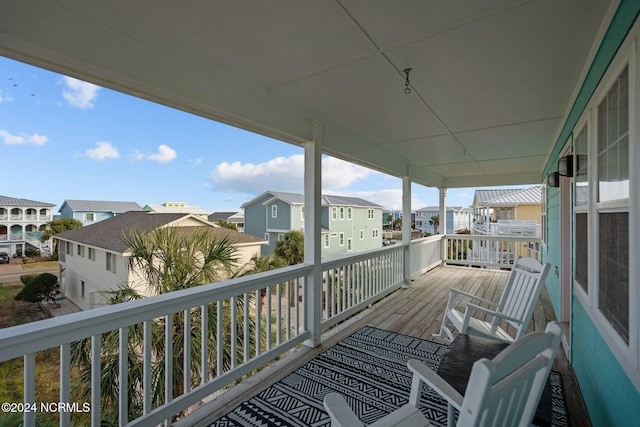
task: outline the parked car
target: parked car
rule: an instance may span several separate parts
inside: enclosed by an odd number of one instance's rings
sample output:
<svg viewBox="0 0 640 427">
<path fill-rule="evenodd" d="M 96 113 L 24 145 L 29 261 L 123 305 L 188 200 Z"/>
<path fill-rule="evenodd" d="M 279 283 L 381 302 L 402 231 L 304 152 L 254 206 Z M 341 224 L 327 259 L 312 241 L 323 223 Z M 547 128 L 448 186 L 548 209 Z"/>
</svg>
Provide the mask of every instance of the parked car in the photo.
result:
<svg viewBox="0 0 640 427">
<path fill-rule="evenodd" d="M 10 256 L 5 252 L 0 252 L 0 263 L 7 263 L 7 265 L 10 261 Z"/>
</svg>

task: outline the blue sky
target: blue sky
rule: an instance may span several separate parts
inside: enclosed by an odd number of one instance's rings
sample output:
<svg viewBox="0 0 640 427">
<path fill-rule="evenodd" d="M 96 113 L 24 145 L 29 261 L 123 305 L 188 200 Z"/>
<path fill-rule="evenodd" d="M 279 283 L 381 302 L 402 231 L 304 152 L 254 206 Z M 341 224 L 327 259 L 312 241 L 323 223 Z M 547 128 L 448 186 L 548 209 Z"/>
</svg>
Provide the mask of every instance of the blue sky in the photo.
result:
<svg viewBox="0 0 640 427">
<path fill-rule="evenodd" d="M 176 110 L 5 58 L 0 56 L 0 177 L 3 183 L 0 195 L 29 199 L 56 204 L 56 213 L 64 199 L 134 201 L 141 205 L 178 201 L 199 206 L 209 212 L 239 210 L 242 204 L 267 190 L 302 192 L 303 150 L 298 147 Z M 325 194 L 357 196 L 391 209 L 401 209 L 401 179 L 326 156 L 323 161 L 323 190 Z M 412 209 L 438 205 L 438 189 L 412 185 Z M 471 206 L 475 188 L 448 189 L 447 206 Z"/>
</svg>

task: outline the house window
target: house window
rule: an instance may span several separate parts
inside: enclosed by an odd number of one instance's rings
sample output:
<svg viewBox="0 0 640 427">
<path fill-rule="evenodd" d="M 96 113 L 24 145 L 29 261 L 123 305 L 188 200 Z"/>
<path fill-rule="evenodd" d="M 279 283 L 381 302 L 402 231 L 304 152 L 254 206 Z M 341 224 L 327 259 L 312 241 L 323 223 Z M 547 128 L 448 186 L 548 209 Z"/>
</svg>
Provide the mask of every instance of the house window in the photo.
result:
<svg viewBox="0 0 640 427">
<path fill-rule="evenodd" d="M 352 240 L 353 239 L 349 238 L 347 240 L 347 250 L 350 251 L 352 250 Z"/>
<path fill-rule="evenodd" d="M 378 229 L 373 229 L 372 232 L 372 237 L 374 238 L 378 238 L 379 234 L 379 233 Z"/>
<path fill-rule="evenodd" d="M 360 234 L 360 240 L 363 240 L 365 235 L 364 232 L 364 230 L 360 230 L 359 236 Z"/>
<path fill-rule="evenodd" d="M 352 220 L 352 208 L 348 207 L 350 208 L 347 208 L 347 218 L 348 220 Z"/>
<path fill-rule="evenodd" d="M 277 237 L 278 242 L 279 241 L 283 241 L 284 239 L 284 234 L 279 233 Z"/>
<path fill-rule="evenodd" d="M 264 241 L 265 239 L 268 245 L 270 242 L 270 235 L 269 233 L 265 233 L 264 237 Z"/>
<path fill-rule="evenodd" d="M 106 253 L 106 269 L 107 271 L 111 271 L 112 273 L 116 273 L 116 258 L 115 254 L 110 253 Z"/>
<path fill-rule="evenodd" d="M 330 235 L 328 234 L 324 234 L 323 236 L 324 242 L 324 246 L 325 248 L 329 248 L 330 246 Z"/>
<path fill-rule="evenodd" d="M 574 273 L 575 281 L 584 292 L 588 294 L 588 204 L 589 200 L 588 153 L 588 135 L 589 125 L 588 121 L 578 133 L 574 142 L 575 174 L 574 181 L 575 185 L 574 200 L 574 244 L 575 250 Z"/>
<path fill-rule="evenodd" d="M 85 297 L 85 282 L 83 281 L 81 281 L 81 298 L 84 299 Z"/>
<path fill-rule="evenodd" d="M 344 207 L 340 207 L 339 209 L 340 215 L 340 220 L 344 220 L 345 218 L 345 209 Z"/>
<path fill-rule="evenodd" d="M 95 221 L 94 213 L 85 213 L 84 216 L 84 221 L 87 222 L 91 222 Z"/>
<path fill-rule="evenodd" d="M 374 209 L 368 209 L 367 214 L 367 218 L 370 220 L 374 219 Z"/>
<path fill-rule="evenodd" d="M 598 308 L 614 329 L 618 332 L 625 343 L 629 344 L 629 315 L 630 311 L 629 290 L 629 131 L 629 100 L 628 67 L 625 67 L 598 106 L 597 110 L 598 194 L 598 265 L 599 269 L 598 280 Z"/>
<path fill-rule="evenodd" d="M 277 205 L 272 205 L 271 208 L 271 214 L 272 218 L 277 218 Z"/>
<path fill-rule="evenodd" d="M 332 207 L 332 218 L 333 220 L 337 220 L 337 207 Z"/>
<path fill-rule="evenodd" d="M 93 261 L 95 261 L 95 249 L 89 247 L 88 250 L 88 258 Z"/>
<path fill-rule="evenodd" d="M 339 244 L 340 246 L 344 246 L 344 234 L 345 233 L 341 232 L 339 234 Z"/>
<path fill-rule="evenodd" d="M 66 242 L 66 254 L 73 256 L 73 244 L 70 242 Z"/>
<path fill-rule="evenodd" d="M 84 246 L 81 245 L 77 245 L 77 255 L 80 256 L 84 257 Z"/>
</svg>

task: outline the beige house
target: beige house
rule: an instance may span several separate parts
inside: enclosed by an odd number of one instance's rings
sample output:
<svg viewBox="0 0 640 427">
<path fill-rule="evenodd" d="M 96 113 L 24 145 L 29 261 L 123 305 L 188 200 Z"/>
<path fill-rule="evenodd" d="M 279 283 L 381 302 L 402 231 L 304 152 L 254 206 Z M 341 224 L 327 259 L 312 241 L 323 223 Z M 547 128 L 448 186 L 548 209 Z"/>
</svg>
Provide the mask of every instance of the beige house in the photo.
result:
<svg viewBox="0 0 640 427">
<path fill-rule="evenodd" d="M 226 237 L 236 246 L 236 266 L 241 269 L 253 255 L 261 255 L 261 247 L 266 242 L 253 236 L 220 227 L 192 214 L 170 213 L 159 213 L 140 211 L 131 211 L 93 224 L 56 235 L 56 239 L 60 241 L 59 259 L 61 266 L 61 282 L 65 296 L 83 310 L 94 308 L 104 305 L 104 292 L 116 289 L 120 283 L 128 283 L 136 286 L 144 294 L 146 290 L 145 283 L 136 272 L 130 270 L 128 260 L 130 250 L 121 238 L 128 229 L 141 231 L 167 227 L 178 227 L 187 230 L 196 227 L 206 227 L 213 236 Z"/>
<path fill-rule="evenodd" d="M 538 185 L 529 188 L 521 189 L 504 189 L 476 190 L 473 205 L 473 222 L 472 231 L 476 234 L 507 235 L 524 235 L 540 237 L 542 217 L 542 186 Z"/>
</svg>

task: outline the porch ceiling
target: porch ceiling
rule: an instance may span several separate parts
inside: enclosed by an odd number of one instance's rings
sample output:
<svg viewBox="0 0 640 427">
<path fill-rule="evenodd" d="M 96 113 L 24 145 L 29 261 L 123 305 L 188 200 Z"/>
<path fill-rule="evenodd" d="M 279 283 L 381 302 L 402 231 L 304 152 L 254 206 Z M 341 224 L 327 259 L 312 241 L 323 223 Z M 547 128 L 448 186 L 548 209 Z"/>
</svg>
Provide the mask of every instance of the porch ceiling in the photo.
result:
<svg viewBox="0 0 640 427">
<path fill-rule="evenodd" d="M 468 2 L 356 0 L 298 1 L 226 0 L 192 0 L 186 2 L 147 0 L 11 0 L 0 3 L 0 54 L 75 77 L 296 144 L 311 139 L 311 123 L 314 118 L 324 123 L 324 152 L 398 176 L 409 173 L 413 181 L 426 185 L 452 187 L 540 182 L 543 165 L 557 137 L 601 27 L 606 21 L 609 0 L 541 0 L 529 1 L 479 0 Z M 410 68 L 411 93 L 406 96 L 404 68 Z"/>
</svg>

